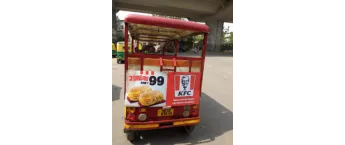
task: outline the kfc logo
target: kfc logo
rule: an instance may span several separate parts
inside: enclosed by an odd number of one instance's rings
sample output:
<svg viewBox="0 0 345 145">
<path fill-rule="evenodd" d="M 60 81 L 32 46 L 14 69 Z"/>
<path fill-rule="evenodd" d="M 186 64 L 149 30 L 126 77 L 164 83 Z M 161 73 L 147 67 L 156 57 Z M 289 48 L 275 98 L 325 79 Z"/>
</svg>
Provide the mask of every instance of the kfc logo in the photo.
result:
<svg viewBox="0 0 345 145">
<path fill-rule="evenodd" d="M 189 84 L 189 76 L 182 76 L 181 83 L 184 89 L 185 91 L 186 89 Z"/>
<path fill-rule="evenodd" d="M 193 96 L 194 92 L 195 80 L 195 75 L 175 75 L 175 96 L 178 97 L 184 97 Z"/>
</svg>

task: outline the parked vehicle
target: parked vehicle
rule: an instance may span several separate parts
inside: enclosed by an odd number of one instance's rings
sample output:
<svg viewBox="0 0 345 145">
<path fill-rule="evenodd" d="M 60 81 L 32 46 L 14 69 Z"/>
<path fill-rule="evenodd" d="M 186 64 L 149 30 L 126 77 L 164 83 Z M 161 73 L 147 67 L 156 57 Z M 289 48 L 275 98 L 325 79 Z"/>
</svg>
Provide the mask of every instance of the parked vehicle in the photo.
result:
<svg viewBox="0 0 345 145">
<path fill-rule="evenodd" d="M 200 121 L 199 111 L 200 103 L 200 99 L 207 41 L 207 35 L 209 31 L 209 27 L 203 24 L 188 21 L 140 15 L 130 14 L 125 19 L 125 27 L 124 60 L 125 64 L 124 87 L 124 130 L 128 140 L 132 141 L 136 139 L 139 131 L 177 127 L 182 129 L 188 134 L 192 132 L 195 127 Z M 133 45 L 133 40 L 139 42 L 144 40 L 154 42 L 174 42 L 175 46 L 179 46 L 177 41 L 182 38 L 196 34 L 200 34 L 204 35 L 202 53 L 200 57 L 185 57 L 177 55 L 179 47 L 175 47 L 174 55 L 165 55 L 165 48 L 163 47 L 162 53 L 154 54 L 136 53 L 138 52 L 129 53 L 128 39 L 131 37 Z"/>
</svg>

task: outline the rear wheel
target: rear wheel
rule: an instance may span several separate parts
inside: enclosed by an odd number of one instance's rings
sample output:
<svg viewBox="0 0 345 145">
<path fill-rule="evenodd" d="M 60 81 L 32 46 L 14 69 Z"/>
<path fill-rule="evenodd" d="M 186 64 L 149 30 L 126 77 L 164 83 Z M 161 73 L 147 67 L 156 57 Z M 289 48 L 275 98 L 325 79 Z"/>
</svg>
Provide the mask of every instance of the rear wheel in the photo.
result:
<svg viewBox="0 0 345 145">
<path fill-rule="evenodd" d="M 127 133 L 126 134 L 127 140 L 131 141 L 131 142 L 137 139 L 137 132 L 129 132 Z"/>
<path fill-rule="evenodd" d="M 194 131 L 195 127 L 195 125 L 191 125 L 193 126 L 183 126 L 181 129 L 182 131 L 188 135 L 189 135 Z"/>
</svg>

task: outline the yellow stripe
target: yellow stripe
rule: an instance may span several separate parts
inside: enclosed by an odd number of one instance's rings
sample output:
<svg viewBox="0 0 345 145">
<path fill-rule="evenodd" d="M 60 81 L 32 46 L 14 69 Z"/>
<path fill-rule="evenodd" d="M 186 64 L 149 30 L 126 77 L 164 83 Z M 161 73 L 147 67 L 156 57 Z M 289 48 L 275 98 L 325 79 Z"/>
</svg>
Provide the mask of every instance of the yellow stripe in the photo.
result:
<svg viewBox="0 0 345 145">
<path fill-rule="evenodd" d="M 148 128 L 152 128 L 159 127 L 159 124 L 153 124 L 139 125 L 129 125 L 125 124 L 125 126 L 124 124 L 125 128 L 130 128 L 139 129 Z"/>
<path fill-rule="evenodd" d="M 182 121 L 178 121 L 173 123 L 173 125 L 183 125 L 190 124 L 199 123 L 200 121 L 200 119 L 196 119 L 198 120 L 194 120 Z"/>
<path fill-rule="evenodd" d="M 159 127 L 159 124 L 153 124 L 137 125 L 132 125 L 124 124 L 124 127 L 127 129 L 131 128 L 132 129 L 138 129 L 151 128 L 155 128 Z M 195 119 L 197 120 L 180 121 L 174 122 L 173 125 L 183 125 L 192 124 L 199 123 L 200 121 L 200 119 Z"/>
</svg>

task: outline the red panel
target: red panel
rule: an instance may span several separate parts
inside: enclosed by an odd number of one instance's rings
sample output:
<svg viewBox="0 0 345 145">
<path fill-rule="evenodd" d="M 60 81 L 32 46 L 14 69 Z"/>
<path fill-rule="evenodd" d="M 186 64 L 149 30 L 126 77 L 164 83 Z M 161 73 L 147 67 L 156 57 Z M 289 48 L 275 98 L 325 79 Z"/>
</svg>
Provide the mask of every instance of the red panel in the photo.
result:
<svg viewBox="0 0 345 145">
<path fill-rule="evenodd" d="M 174 106 L 172 107 L 174 110 L 174 115 L 172 116 L 157 116 L 158 110 L 159 109 L 161 109 L 161 107 L 143 107 L 146 108 L 146 112 L 142 112 L 138 111 L 142 108 L 135 108 L 136 110 L 134 114 L 135 116 L 135 121 L 133 122 L 141 122 L 137 119 L 139 114 L 143 113 L 147 115 L 147 120 L 143 122 L 149 123 L 147 122 L 156 121 L 170 120 L 179 119 L 185 119 L 187 118 L 183 117 L 183 113 L 185 108 L 185 106 Z M 192 113 L 191 111 L 193 110 L 189 109 L 190 114 Z M 126 117 L 128 114 L 129 113 L 126 113 Z M 191 108 L 191 106 L 188 107 Z"/>
<path fill-rule="evenodd" d="M 201 87 L 200 83 L 201 73 L 193 72 L 169 72 L 168 75 L 167 94 L 166 106 L 184 106 L 188 105 L 199 104 L 200 100 L 200 93 Z M 181 79 L 182 78 L 177 78 L 181 76 L 182 75 L 190 75 L 195 76 L 190 79 L 190 84 L 188 85 L 193 85 L 194 86 L 190 86 L 190 90 L 186 90 L 195 92 L 191 95 L 185 94 L 182 94 L 186 96 L 179 95 L 181 96 L 175 96 L 175 91 L 179 91 L 180 93 L 181 86 L 177 87 L 175 85 L 179 84 Z"/>
<path fill-rule="evenodd" d="M 175 19 L 170 19 L 161 17 L 157 17 L 142 15 L 133 14 L 129 14 L 125 19 L 124 21 L 127 23 L 131 23 L 140 24 L 157 26 L 164 27 L 180 29 L 193 31 L 200 32 L 204 32 L 208 33 L 209 32 L 209 28 L 207 25 L 201 24 L 194 22 L 190 21 L 186 21 Z"/>
<path fill-rule="evenodd" d="M 175 90 L 180 90 L 180 77 L 179 76 L 175 76 L 175 81 L 176 79 L 175 84 Z"/>
<path fill-rule="evenodd" d="M 191 75 L 190 89 L 194 89 L 195 83 L 195 75 Z"/>
</svg>

